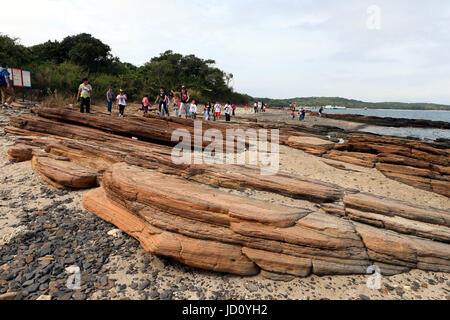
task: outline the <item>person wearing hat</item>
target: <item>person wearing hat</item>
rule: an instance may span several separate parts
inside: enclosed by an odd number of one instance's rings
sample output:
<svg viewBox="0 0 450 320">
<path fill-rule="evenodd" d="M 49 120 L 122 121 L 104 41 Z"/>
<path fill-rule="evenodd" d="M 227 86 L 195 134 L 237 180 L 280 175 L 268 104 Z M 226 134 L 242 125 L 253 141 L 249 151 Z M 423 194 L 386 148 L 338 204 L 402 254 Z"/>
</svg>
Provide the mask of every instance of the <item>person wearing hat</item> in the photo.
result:
<svg viewBox="0 0 450 320">
<path fill-rule="evenodd" d="M 120 92 L 116 99 L 119 107 L 119 117 L 124 117 L 124 112 L 126 105 L 127 97 L 122 89 L 120 89 Z"/>
</svg>

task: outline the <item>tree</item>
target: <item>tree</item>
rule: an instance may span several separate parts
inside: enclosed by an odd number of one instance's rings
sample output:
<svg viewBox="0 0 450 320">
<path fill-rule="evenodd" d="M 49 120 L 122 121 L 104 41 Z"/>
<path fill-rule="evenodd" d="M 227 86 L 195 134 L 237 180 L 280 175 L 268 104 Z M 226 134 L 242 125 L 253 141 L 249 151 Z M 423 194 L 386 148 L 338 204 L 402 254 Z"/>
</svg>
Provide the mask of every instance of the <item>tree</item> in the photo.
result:
<svg viewBox="0 0 450 320">
<path fill-rule="evenodd" d="M 61 49 L 65 59 L 70 61 L 83 67 L 89 72 L 93 72 L 104 71 L 113 62 L 113 58 L 111 54 L 111 48 L 99 40 L 91 36 L 90 34 L 83 33 L 78 35 L 66 37 L 61 43 Z"/>
<path fill-rule="evenodd" d="M 21 67 L 31 62 L 32 58 L 31 51 L 27 48 L 19 43 L 19 38 L 11 38 L 5 35 L 0 34 L 0 63 L 5 63 L 13 67 Z"/>
</svg>

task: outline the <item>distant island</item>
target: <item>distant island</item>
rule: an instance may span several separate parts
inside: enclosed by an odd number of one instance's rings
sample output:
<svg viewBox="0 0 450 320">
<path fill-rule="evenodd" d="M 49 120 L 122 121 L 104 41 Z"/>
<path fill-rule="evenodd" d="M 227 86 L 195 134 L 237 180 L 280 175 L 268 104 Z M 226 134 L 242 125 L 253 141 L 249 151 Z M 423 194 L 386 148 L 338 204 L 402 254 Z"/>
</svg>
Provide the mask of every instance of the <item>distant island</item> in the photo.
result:
<svg viewBox="0 0 450 320">
<path fill-rule="evenodd" d="M 443 110 L 450 111 L 450 105 L 445 105 L 429 103 L 410 103 L 390 102 L 372 103 L 338 97 L 300 97 L 289 99 L 278 99 L 262 98 L 250 97 L 250 102 L 262 101 L 272 107 L 285 107 L 294 102 L 298 106 L 314 107 L 329 106 L 343 107 L 355 109 L 362 109 L 366 108 L 371 109 L 393 109 L 416 110 Z"/>
</svg>

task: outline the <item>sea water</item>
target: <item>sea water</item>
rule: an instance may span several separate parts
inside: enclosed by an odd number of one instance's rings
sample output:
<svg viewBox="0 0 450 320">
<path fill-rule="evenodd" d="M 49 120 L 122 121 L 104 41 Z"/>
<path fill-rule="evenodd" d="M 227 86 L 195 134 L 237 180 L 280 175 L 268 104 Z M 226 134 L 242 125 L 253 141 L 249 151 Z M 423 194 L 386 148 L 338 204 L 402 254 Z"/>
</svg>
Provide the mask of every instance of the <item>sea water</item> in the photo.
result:
<svg viewBox="0 0 450 320">
<path fill-rule="evenodd" d="M 413 119 L 422 119 L 426 120 L 450 122 L 450 111 L 418 110 L 413 110 L 371 109 L 367 110 L 359 109 L 334 109 L 330 110 L 325 110 L 324 113 L 335 114 L 355 114 L 367 116 Z M 434 141 L 438 139 L 450 139 L 450 130 L 431 128 L 411 128 L 409 127 L 405 128 L 385 127 L 368 125 L 368 126 L 362 128 L 358 131 L 384 135 L 403 137 L 412 137 L 421 139 L 427 141 Z"/>
</svg>

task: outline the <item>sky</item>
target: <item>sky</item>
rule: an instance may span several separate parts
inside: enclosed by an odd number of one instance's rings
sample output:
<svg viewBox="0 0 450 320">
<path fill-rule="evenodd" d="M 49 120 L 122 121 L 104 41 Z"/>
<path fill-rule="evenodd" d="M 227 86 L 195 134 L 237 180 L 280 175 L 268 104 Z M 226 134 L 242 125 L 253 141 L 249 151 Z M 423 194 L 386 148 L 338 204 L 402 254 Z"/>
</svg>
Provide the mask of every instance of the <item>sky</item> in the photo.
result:
<svg viewBox="0 0 450 320">
<path fill-rule="evenodd" d="M 285 98 L 319 96 L 342 97 L 375 102 L 384 101 L 450 103 L 450 0 L 348 0 L 344 1 L 328 0 L 227 0 L 223 1 L 209 0 L 120 0 L 15 0 L 2 3 L 1 33 L 20 38 L 21 43 L 28 46 L 51 40 L 62 40 L 65 36 L 86 32 L 101 40 L 112 48 L 112 53 L 123 61 L 141 65 L 168 49 L 183 54 L 194 54 L 202 58 L 215 60 L 218 68 L 234 75 L 233 87 L 236 91 L 258 97 Z"/>
</svg>

